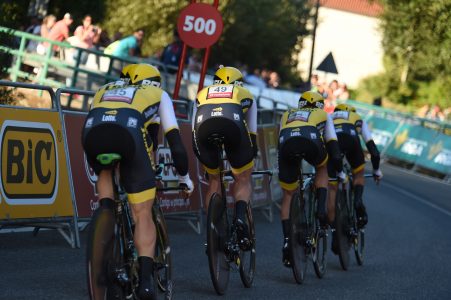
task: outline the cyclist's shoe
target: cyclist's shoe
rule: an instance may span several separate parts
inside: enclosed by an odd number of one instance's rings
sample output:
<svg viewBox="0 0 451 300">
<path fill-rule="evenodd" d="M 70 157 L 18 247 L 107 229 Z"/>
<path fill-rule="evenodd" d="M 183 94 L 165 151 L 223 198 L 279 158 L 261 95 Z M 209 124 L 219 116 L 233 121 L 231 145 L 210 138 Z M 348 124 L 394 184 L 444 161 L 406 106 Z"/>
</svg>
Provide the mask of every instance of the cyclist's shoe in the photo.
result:
<svg viewBox="0 0 451 300">
<path fill-rule="evenodd" d="M 236 229 L 238 242 L 239 245 L 241 250 L 245 251 L 249 251 L 251 248 L 251 242 L 250 238 L 249 229 L 246 223 L 242 220 L 238 218 L 237 218 L 235 222 Z"/>
<path fill-rule="evenodd" d="M 336 230 L 333 230 L 332 233 L 332 238 L 331 249 L 334 254 L 337 255 L 339 254 L 339 250 L 337 240 L 337 234 Z"/>
<path fill-rule="evenodd" d="M 289 251 L 289 240 L 288 238 L 284 238 L 284 242 L 282 250 L 282 261 L 284 266 L 290 268 L 291 268 L 290 256 Z"/>
<path fill-rule="evenodd" d="M 139 257 L 139 277 L 138 296 L 140 300 L 152 300 L 156 299 L 155 294 L 153 290 L 153 275 L 152 277 L 153 269 L 153 260 L 148 257 Z"/>
<path fill-rule="evenodd" d="M 359 228 L 363 228 L 368 222 L 368 214 L 367 216 L 365 205 L 364 207 L 363 203 L 360 203 L 360 204 L 356 206 L 357 224 Z"/>
</svg>

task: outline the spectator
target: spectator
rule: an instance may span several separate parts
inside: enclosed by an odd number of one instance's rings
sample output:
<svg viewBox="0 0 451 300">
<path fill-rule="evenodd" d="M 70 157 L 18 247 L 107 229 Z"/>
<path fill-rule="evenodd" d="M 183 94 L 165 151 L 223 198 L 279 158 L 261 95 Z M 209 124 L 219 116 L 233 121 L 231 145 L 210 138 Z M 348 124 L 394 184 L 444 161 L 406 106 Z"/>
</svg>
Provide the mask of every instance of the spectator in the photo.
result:
<svg viewBox="0 0 451 300">
<path fill-rule="evenodd" d="M 201 72 L 202 64 L 200 56 L 198 52 L 195 52 L 191 54 L 188 60 L 188 65 L 187 67 L 188 71 L 192 72 L 196 72 L 200 73 Z"/>
<path fill-rule="evenodd" d="M 443 112 L 441 110 L 440 106 L 436 105 L 433 105 L 429 112 L 428 111 L 427 117 L 434 120 L 443 121 L 445 120 L 445 116 Z"/>
<path fill-rule="evenodd" d="M 50 15 L 45 16 L 40 27 L 40 36 L 44 38 L 48 38 L 50 30 L 52 29 L 56 22 L 56 18 L 54 15 L 50 14 Z M 36 50 L 37 54 L 44 55 L 46 51 L 46 46 L 42 43 L 38 43 Z"/>
<path fill-rule="evenodd" d="M 346 84 L 342 83 L 341 85 L 340 83 L 340 92 L 338 96 L 338 99 L 343 100 L 348 100 L 350 98 L 350 94 L 349 92 Z"/>
<path fill-rule="evenodd" d="M 252 74 L 248 74 L 248 75 L 244 77 L 244 81 L 249 84 L 253 85 L 261 89 L 263 89 L 267 87 L 266 83 L 261 77 L 261 73 L 260 69 L 256 68 L 253 72 Z"/>
<path fill-rule="evenodd" d="M 426 118 L 427 115 L 429 111 L 430 107 L 428 104 L 426 104 L 424 105 L 418 109 L 418 110 L 416 114 L 418 117 L 422 118 Z"/>
<path fill-rule="evenodd" d="M 41 27 L 41 23 L 39 19 L 33 17 L 31 25 L 26 29 L 26 33 L 27 32 L 34 35 L 40 36 Z M 37 48 L 39 42 L 35 40 L 29 40 L 28 44 L 27 45 L 27 51 L 30 52 L 36 52 Z"/>
<path fill-rule="evenodd" d="M 178 33 L 177 30 L 174 30 L 173 35 L 174 41 L 168 45 L 164 48 L 160 59 L 163 64 L 164 64 L 171 67 L 167 69 L 169 73 L 174 73 L 177 71 L 180 61 L 182 53 L 183 47 L 183 43 L 180 38 Z M 187 62 L 189 58 L 187 54 L 187 57 L 185 63 Z"/>
<path fill-rule="evenodd" d="M 318 89 L 319 79 L 317 74 L 312 74 L 310 80 L 310 90 L 316 92 L 318 92 Z"/>
<path fill-rule="evenodd" d="M 98 42 L 100 35 L 102 31 L 99 27 L 92 25 L 92 19 L 90 15 L 86 15 L 83 20 L 83 24 L 77 27 L 74 33 L 74 37 L 71 42 L 71 45 L 86 49 L 94 49 L 94 43 Z M 88 53 L 83 51 L 81 55 L 80 64 L 86 64 L 88 57 Z M 74 58 L 75 60 L 78 54 L 79 53 L 75 53 Z"/>
<path fill-rule="evenodd" d="M 377 97 L 373 99 L 373 105 L 380 106 L 382 106 L 382 97 Z"/>
<path fill-rule="evenodd" d="M 126 58 L 132 56 L 136 56 L 142 40 L 144 36 L 144 30 L 142 29 L 138 29 L 131 35 L 118 41 L 116 46 L 113 51 L 112 54 L 121 58 Z"/>
<path fill-rule="evenodd" d="M 269 74 L 268 86 L 275 89 L 279 88 L 280 84 L 280 77 L 277 72 L 273 71 Z"/>
<path fill-rule="evenodd" d="M 69 27 L 72 23 L 73 21 L 72 16 L 68 13 L 66 13 L 63 18 L 63 19 L 55 23 L 55 24 L 50 31 L 48 35 L 48 38 L 55 41 L 61 42 L 68 39 L 69 37 Z M 58 50 L 60 48 L 56 46 L 55 45 L 54 50 Z"/>
</svg>

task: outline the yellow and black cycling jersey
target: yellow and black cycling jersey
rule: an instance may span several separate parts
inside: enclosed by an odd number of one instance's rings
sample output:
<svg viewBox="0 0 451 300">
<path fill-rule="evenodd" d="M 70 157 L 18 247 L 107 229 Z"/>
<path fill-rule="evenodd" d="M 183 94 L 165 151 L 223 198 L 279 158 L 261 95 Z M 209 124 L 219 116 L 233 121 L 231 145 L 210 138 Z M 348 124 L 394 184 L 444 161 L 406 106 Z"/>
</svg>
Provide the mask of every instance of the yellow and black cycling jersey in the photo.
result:
<svg viewBox="0 0 451 300">
<path fill-rule="evenodd" d="M 349 133 L 354 136 L 353 131 L 355 129 L 355 135 L 361 134 L 365 142 L 369 142 L 372 138 L 371 133 L 368 127 L 366 122 L 362 120 L 361 116 L 358 113 L 350 111 L 335 111 L 332 115 L 333 120 L 336 133 L 344 132 Z"/>
<path fill-rule="evenodd" d="M 95 95 L 90 109 L 102 108 L 111 109 L 131 109 L 140 113 L 145 128 L 152 124 L 160 124 L 160 118 L 165 134 L 178 126 L 173 109 L 173 104 L 168 94 L 160 88 L 149 85 L 126 85 L 120 81 L 113 84 L 109 84 L 102 87 Z"/>
<path fill-rule="evenodd" d="M 194 108 L 194 115 L 196 115 L 197 108 L 207 105 L 235 104 L 240 106 L 243 112 L 246 116 L 246 121 L 249 132 L 256 135 L 257 127 L 257 107 L 252 95 L 246 88 L 232 84 L 214 84 L 203 89 L 198 93 L 196 101 L 198 106 Z M 194 121 L 193 126 L 194 128 Z"/>
<path fill-rule="evenodd" d="M 304 127 L 313 127 L 317 128 L 323 139 L 327 142 L 334 140 L 338 140 L 334 129 L 333 122 L 330 116 L 324 110 L 317 108 L 313 108 L 305 107 L 301 108 L 291 109 L 285 112 L 282 117 L 280 127 L 280 131 L 281 133 L 284 129 L 288 129 Z"/>
</svg>

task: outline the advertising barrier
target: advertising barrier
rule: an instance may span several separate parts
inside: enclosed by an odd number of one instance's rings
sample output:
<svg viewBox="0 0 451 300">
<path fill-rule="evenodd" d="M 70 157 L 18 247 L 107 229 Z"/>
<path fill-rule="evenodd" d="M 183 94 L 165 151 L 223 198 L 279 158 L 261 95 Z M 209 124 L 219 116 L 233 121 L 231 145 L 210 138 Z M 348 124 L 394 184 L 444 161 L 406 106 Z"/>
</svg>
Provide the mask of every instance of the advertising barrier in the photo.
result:
<svg viewBox="0 0 451 300">
<path fill-rule="evenodd" d="M 60 108 L 52 89 L 45 86 L 0 81 L 0 85 L 48 91 L 52 101 L 52 109 L 40 109 L 6 106 L 0 106 L 0 139 L 1 143 L 0 192 L 0 224 L 6 226 L 16 225 L 53 228 L 59 231 L 72 247 L 79 247 L 79 242 L 76 212 L 71 191 L 65 144 L 65 135 L 59 112 Z M 69 236 L 64 230 L 69 230 Z"/>
<path fill-rule="evenodd" d="M 421 167 L 437 171 L 444 174 L 451 175 L 451 136 L 441 133 L 436 136 L 436 137 L 430 144 L 429 142 L 427 151 L 423 151 L 420 157 L 416 162 L 417 165 Z"/>
</svg>

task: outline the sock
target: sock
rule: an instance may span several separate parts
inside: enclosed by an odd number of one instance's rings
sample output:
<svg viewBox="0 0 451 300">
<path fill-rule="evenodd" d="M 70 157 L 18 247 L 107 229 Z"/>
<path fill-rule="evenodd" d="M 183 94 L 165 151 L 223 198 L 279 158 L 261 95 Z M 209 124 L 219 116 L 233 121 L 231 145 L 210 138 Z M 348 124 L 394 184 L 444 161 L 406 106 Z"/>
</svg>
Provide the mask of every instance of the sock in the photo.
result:
<svg viewBox="0 0 451 300">
<path fill-rule="evenodd" d="M 282 220 L 282 224 L 283 234 L 284 238 L 288 238 L 289 237 L 290 227 L 290 220 L 288 219 L 284 220 Z"/>
<path fill-rule="evenodd" d="M 326 211 L 326 206 L 327 192 L 327 188 L 320 187 L 322 188 L 316 188 L 316 195 L 318 203 L 318 212 L 322 212 L 325 213 Z"/>
<path fill-rule="evenodd" d="M 355 206 L 356 208 L 362 205 L 363 204 L 363 200 L 362 198 L 364 186 L 362 185 L 355 185 L 354 188 L 354 200 Z"/>
<path fill-rule="evenodd" d="M 241 220 L 244 221 L 246 220 L 247 202 L 243 200 L 240 200 L 235 203 L 235 210 L 236 214 L 235 215 L 236 218 Z"/>
<path fill-rule="evenodd" d="M 143 256 L 139 256 L 138 259 L 140 269 L 139 270 L 141 279 L 142 278 L 150 278 L 153 272 L 153 268 L 154 262 L 152 258 L 151 257 Z"/>
</svg>

